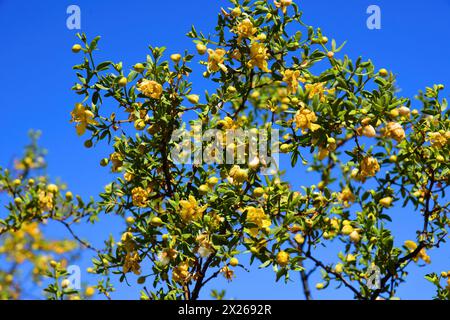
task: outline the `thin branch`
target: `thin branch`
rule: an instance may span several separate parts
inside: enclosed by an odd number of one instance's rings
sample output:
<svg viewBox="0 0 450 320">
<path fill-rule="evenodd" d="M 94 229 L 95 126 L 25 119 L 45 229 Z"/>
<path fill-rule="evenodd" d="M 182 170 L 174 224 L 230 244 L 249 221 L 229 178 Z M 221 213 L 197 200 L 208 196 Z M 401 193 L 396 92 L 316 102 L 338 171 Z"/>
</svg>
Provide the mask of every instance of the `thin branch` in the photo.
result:
<svg viewBox="0 0 450 320">
<path fill-rule="evenodd" d="M 100 250 L 99 250 L 95 248 L 85 241 L 79 238 L 74 232 L 70 225 L 66 222 L 61 220 L 57 220 L 65 226 L 72 236 L 72 237 L 82 245 L 87 248 L 96 252 L 97 253 L 101 253 Z"/>
</svg>

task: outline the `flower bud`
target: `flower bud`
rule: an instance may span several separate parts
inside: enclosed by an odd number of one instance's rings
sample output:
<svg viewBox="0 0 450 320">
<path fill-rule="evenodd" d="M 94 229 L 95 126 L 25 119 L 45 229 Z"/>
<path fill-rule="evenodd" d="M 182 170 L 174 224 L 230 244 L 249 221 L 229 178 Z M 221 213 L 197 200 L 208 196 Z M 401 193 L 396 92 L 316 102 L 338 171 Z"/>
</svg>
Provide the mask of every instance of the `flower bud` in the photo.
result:
<svg viewBox="0 0 450 320">
<path fill-rule="evenodd" d="M 21 183 L 22 183 L 20 179 L 16 179 L 12 181 L 12 183 L 13 187 L 17 187 L 21 185 Z"/>
<path fill-rule="evenodd" d="M 386 197 L 384 198 L 383 198 L 379 200 L 379 204 L 384 207 L 387 208 L 391 206 L 393 200 L 392 197 Z"/>
<path fill-rule="evenodd" d="M 349 238 L 350 236 L 350 240 L 354 243 L 358 243 L 360 241 L 361 237 L 359 233 L 357 233 L 359 232 L 355 230 L 351 232 Z"/>
<path fill-rule="evenodd" d="M 362 134 L 370 138 L 370 137 L 374 137 L 376 136 L 376 132 L 372 125 L 365 125 L 362 130 Z"/>
<path fill-rule="evenodd" d="M 187 95 L 187 98 L 189 102 L 193 104 L 197 104 L 199 101 L 199 96 L 194 94 L 189 94 L 191 95 Z"/>
<path fill-rule="evenodd" d="M 68 288 L 70 285 L 70 281 L 68 279 L 64 279 L 61 283 L 61 287 L 64 289 Z"/>
<path fill-rule="evenodd" d="M 342 273 L 343 271 L 343 265 L 341 263 L 337 263 L 339 264 L 336 264 L 335 268 L 335 272 L 338 273 Z"/>
<path fill-rule="evenodd" d="M 154 226 L 158 226 L 162 225 L 163 222 L 162 221 L 159 217 L 153 217 L 150 222 L 150 224 Z"/>
<path fill-rule="evenodd" d="M 398 110 L 400 115 L 403 116 L 409 116 L 410 112 L 410 109 L 408 107 L 404 106 L 400 107 Z"/>
<path fill-rule="evenodd" d="M 90 140 L 86 140 L 84 143 L 84 145 L 86 148 L 90 148 L 94 145 L 93 144 L 92 140 L 88 139 Z"/>
<path fill-rule="evenodd" d="M 90 286 L 86 288 L 85 293 L 86 296 L 89 297 L 93 296 L 95 293 L 95 288 L 91 286 Z"/>
<path fill-rule="evenodd" d="M 256 197 L 261 197 L 264 193 L 264 189 L 262 187 L 258 187 L 254 189 L 253 194 Z"/>
<path fill-rule="evenodd" d="M 142 63 L 139 63 L 135 64 L 133 68 L 134 68 L 135 71 L 140 73 L 144 71 L 145 69 L 144 65 Z"/>
<path fill-rule="evenodd" d="M 76 44 L 72 46 L 72 51 L 73 53 L 77 53 L 81 51 L 82 47 L 80 46 L 82 45 Z"/>
<path fill-rule="evenodd" d="M 239 263 L 238 259 L 234 257 L 232 259 L 231 257 L 229 264 L 234 267 L 238 265 Z"/>
<path fill-rule="evenodd" d="M 126 77 L 121 77 L 118 82 L 118 84 L 120 87 L 124 87 L 126 86 L 128 82 Z"/>
<path fill-rule="evenodd" d="M 210 177 L 207 181 L 208 186 L 211 188 L 217 184 L 219 180 L 217 177 Z"/>
<path fill-rule="evenodd" d="M 238 7 L 234 8 L 231 12 L 231 14 L 233 17 L 237 17 L 240 16 L 242 12 L 240 8 Z"/>
<path fill-rule="evenodd" d="M 289 144 L 282 144 L 280 147 L 280 151 L 283 153 L 288 153 L 290 151 L 291 147 Z"/>
<path fill-rule="evenodd" d="M 387 77 L 389 73 L 388 72 L 386 69 L 383 68 L 379 70 L 379 75 L 383 77 Z"/>
<path fill-rule="evenodd" d="M 342 234 L 346 235 L 350 235 L 353 231 L 353 227 L 350 225 L 344 225 L 341 231 L 342 233 Z"/>
<path fill-rule="evenodd" d="M 134 126 L 136 130 L 140 131 L 144 129 L 146 125 L 145 121 L 143 119 L 139 119 L 134 122 Z"/>
<path fill-rule="evenodd" d="M 200 43 L 199 42 L 196 46 L 197 52 L 201 55 L 205 54 L 207 50 L 207 48 L 204 44 Z"/>
<path fill-rule="evenodd" d="M 302 234 L 298 233 L 300 234 L 296 234 L 294 238 L 295 241 L 299 244 L 303 244 L 305 240 Z"/>
<path fill-rule="evenodd" d="M 20 206 L 23 202 L 23 201 L 20 197 L 16 197 L 14 200 L 14 203 L 17 205 L 15 206 Z"/>
<path fill-rule="evenodd" d="M 201 195 L 204 195 L 208 193 L 209 191 L 209 186 L 207 184 L 203 184 L 199 186 L 198 190 Z"/>
<path fill-rule="evenodd" d="M 228 86 L 227 88 L 227 92 L 231 93 L 235 93 L 237 91 L 235 87 L 233 86 Z"/>
<path fill-rule="evenodd" d="M 53 193 L 57 193 L 59 189 L 58 186 L 57 186 L 54 184 L 49 184 L 47 187 L 47 191 Z"/>
<path fill-rule="evenodd" d="M 104 158 L 100 161 L 100 165 L 103 167 L 107 166 L 109 162 L 109 159 L 108 158 Z"/>
<path fill-rule="evenodd" d="M 178 63 L 181 59 L 181 55 L 179 54 L 173 54 L 170 56 L 171 60 L 175 63 Z"/>
</svg>

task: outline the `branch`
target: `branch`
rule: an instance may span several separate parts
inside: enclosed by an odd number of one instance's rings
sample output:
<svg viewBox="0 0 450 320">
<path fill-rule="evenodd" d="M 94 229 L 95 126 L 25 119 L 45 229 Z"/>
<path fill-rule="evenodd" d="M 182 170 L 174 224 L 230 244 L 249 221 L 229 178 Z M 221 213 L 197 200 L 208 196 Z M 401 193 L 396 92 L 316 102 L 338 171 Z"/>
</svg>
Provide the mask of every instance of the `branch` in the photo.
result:
<svg viewBox="0 0 450 320">
<path fill-rule="evenodd" d="M 303 287 L 303 290 L 305 297 L 306 300 L 312 300 L 312 298 L 308 280 L 309 276 L 310 275 L 306 273 L 305 270 L 301 270 L 300 273 L 302 283 Z"/>
<path fill-rule="evenodd" d="M 307 257 L 313 261 L 318 266 L 322 268 L 329 273 L 333 275 L 341 281 L 348 288 L 360 299 L 364 299 L 364 298 L 357 289 L 350 284 L 342 275 L 334 271 L 329 267 L 325 265 L 320 261 L 313 257 L 311 255 L 308 251 L 305 256 Z"/>
<path fill-rule="evenodd" d="M 100 250 L 99 250 L 95 248 L 85 241 L 81 239 L 75 234 L 70 225 L 66 222 L 61 220 L 56 220 L 58 221 L 64 225 L 76 241 L 77 241 L 82 245 L 87 248 L 96 252 L 97 253 L 101 253 Z"/>
</svg>

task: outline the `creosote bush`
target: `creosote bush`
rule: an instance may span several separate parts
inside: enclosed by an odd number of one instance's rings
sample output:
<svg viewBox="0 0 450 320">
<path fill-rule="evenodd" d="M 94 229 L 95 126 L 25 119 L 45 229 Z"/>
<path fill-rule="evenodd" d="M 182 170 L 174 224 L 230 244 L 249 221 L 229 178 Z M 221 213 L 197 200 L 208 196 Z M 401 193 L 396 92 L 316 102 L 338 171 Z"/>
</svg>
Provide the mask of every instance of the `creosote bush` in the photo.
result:
<svg viewBox="0 0 450 320">
<path fill-rule="evenodd" d="M 385 68 L 377 69 L 370 60 L 352 60 L 342 53 L 343 47 L 323 34 L 321 29 L 306 25 L 297 4 L 291 0 L 269 1 L 232 0 L 219 14 L 215 33 L 206 35 L 193 27 L 187 36 L 193 40 L 193 46 L 183 53 L 165 54 L 165 48 L 150 46 L 148 55 L 128 70 L 121 62 L 95 61 L 99 37 L 89 41 L 86 35 L 79 34 L 80 42 L 71 49 L 80 56 L 81 63 L 74 66 L 77 82 L 72 89 L 80 97 L 71 114 L 71 121 L 88 149 L 104 143 L 110 147 L 110 153 L 101 156 L 100 166 L 109 167 L 115 178 L 95 200 L 85 201 L 41 174 L 39 169 L 44 165 L 42 151 L 34 142 L 11 170 L 0 170 L 0 191 L 11 197 L 7 216 L 0 220 L 0 253 L 17 268 L 10 272 L 2 266 L 0 273 L 0 298 L 19 298 L 22 292 L 15 271 L 26 260 L 31 262 L 37 281 L 45 277 L 55 280 L 45 289 L 49 298 L 85 299 L 97 292 L 109 298 L 114 288 L 110 280 L 135 281 L 142 299 L 196 299 L 205 297 L 204 286 L 220 276 L 234 282 L 236 268 L 248 268 L 241 262 L 249 260 L 263 268 L 273 267 L 275 281 L 287 280 L 294 274 L 300 274 L 306 298 L 311 298 L 309 278 L 316 269 L 322 272 L 322 281 L 315 286 L 321 290 L 337 286 L 351 291 L 356 299 L 395 299 L 397 289 L 407 278 L 410 264 L 431 264 L 428 252 L 439 249 L 446 240 L 449 227 L 449 203 L 445 193 L 449 184 L 450 124 L 446 100 L 440 97 L 443 85 L 435 85 L 418 94 L 415 101 L 398 95 L 394 74 Z M 290 158 L 290 166 L 300 172 L 307 171 L 320 178 L 316 184 L 293 189 L 282 167 L 272 175 L 261 174 L 267 163 L 248 158 L 242 163 L 177 163 L 170 152 L 177 147 L 172 135 L 180 130 L 187 130 L 186 118 L 191 126 L 204 132 L 210 129 L 280 132 L 279 150 Z M 66 276 L 67 257 L 59 257 L 78 248 L 93 251 L 96 255 L 88 272 L 98 275 L 99 283 L 80 292 L 60 283 Z M 124 218 L 125 226 L 121 239 L 106 238 L 104 248 L 96 248 L 76 235 L 72 228 L 74 223 L 94 223 L 104 215 L 115 215 Z M 422 220 L 415 237 L 398 246 L 390 224 L 400 206 Z M 45 239 L 38 227 L 50 220 L 63 224 L 74 239 L 56 242 Z M 214 92 L 193 92 L 189 76 L 193 71 L 193 58 L 199 59 L 203 76 L 213 82 Z M 436 286 L 436 298 L 449 299 L 450 272 L 438 270 L 425 277 Z M 316 251 L 332 244 L 340 248 L 333 261 L 324 261 Z M 234 153 L 239 146 L 224 139 L 218 144 Z M 249 140 L 239 141 L 247 155 Z M 199 147 L 208 148 L 211 144 L 204 140 Z"/>
</svg>

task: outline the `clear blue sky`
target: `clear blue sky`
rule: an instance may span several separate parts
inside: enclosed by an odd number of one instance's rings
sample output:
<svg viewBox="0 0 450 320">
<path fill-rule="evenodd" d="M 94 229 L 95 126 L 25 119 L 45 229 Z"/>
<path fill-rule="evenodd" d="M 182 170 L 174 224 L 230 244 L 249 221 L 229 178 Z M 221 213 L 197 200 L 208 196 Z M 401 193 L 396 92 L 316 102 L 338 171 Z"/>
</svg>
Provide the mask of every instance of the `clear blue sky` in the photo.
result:
<svg viewBox="0 0 450 320">
<path fill-rule="evenodd" d="M 181 52 L 186 48 L 195 48 L 185 34 L 193 23 L 199 31 L 212 32 L 220 6 L 228 6 L 228 1 L 195 0 L 149 1 L 140 0 L 120 1 L 115 0 L 91 1 L 26 1 L 0 0 L 0 59 L 2 63 L 0 75 L 0 124 L 2 131 L 0 138 L 0 164 L 8 164 L 27 142 L 27 131 L 31 128 L 43 130 L 41 144 L 48 149 L 48 174 L 53 177 L 61 177 L 73 191 L 84 196 L 97 195 L 112 178 L 98 163 L 108 152 L 106 147 L 90 150 L 83 148 L 83 140 L 76 136 L 74 128 L 69 122 L 69 114 L 78 97 L 69 89 L 76 80 L 71 66 L 80 62 L 81 56 L 72 54 L 70 48 L 76 41 L 76 31 L 66 29 L 66 8 L 73 3 L 81 7 L 81 30 L 91 37 L 102 35 L 98 59 L 121 61 L 128 67 L 146 57 L 148 44 L 167 47 L 169 53 Z M 340 42 L 349 40 L 343 51 L 355 59 L 360 55 L 373 60 L 377 67 L 391 69 L 397 76 L 402 95 L 412 97 L 418 90 L 435 83 L 450 86 L 450 0 L 421 1 L 355 0 L 328 1 L 304 0 L 296 1 L 304 12 L 304 19 L 307 24 L 321 27 L 325 35 Z M 228 298 L 281 298 L 292 299 L 303 298 L 297 273 L 292 275 L 293 282 L 286 286 L 274 283 L 274 273 L 270 269 L 247 274 L 243 271 L 237 273 L 238 277 L 231 285 L 222 280 L 216 281 L 213 288 L 226 289 Z M 422 269 L 412 265 L 409 269 L 413 275 L 407 284 L 401 287 L 398 295 L 402 298 L 430 298 L 434 288 L 423 279 L 423 275 L 431 271 L 447 270 L 450 266 L 449 245 L 436 253 L 430 252 L 433 264 Z M 399 234 L 398 244 L 413 236 L 417 221 L 410 210 L 399 210 L 392 213 L 395 231 Z M 77 228 L 81 236 L 92 238 L 94 231 L 105 236 L 105 229 L 117 236 L 124 227 L 116 219 L 108 217 L 106 221 L 93 228 Z M 369 30 L 366 26 L 366 8 L 372 4 L 380 5 L 382 15 L 382 30 Z M 351 298 L 349 291 L 332 289 L 312 294 L 318 298 Z M 207 84 L 201 77 L 202 67 L 197 65 L 192 80 L 201 83 L 193 87 L 201 93 Z M 139 298 L 137 290 L 125 289 L 112 296 L 124 299 Z M 47 228 L 50 235 L 64 236 L 64 232 L 56 228 Z M 291 175 L 290 179 L 295 187 L 300 185 L 299 176 Z M 327 251 L 324 256 L 335 262 L 336 252 Z M 87 254 L 81 264 L 84 269 L 90 264 Z M 96 244 L 100 245 L 103 237 L 94 236 Z"/>
</svg>

